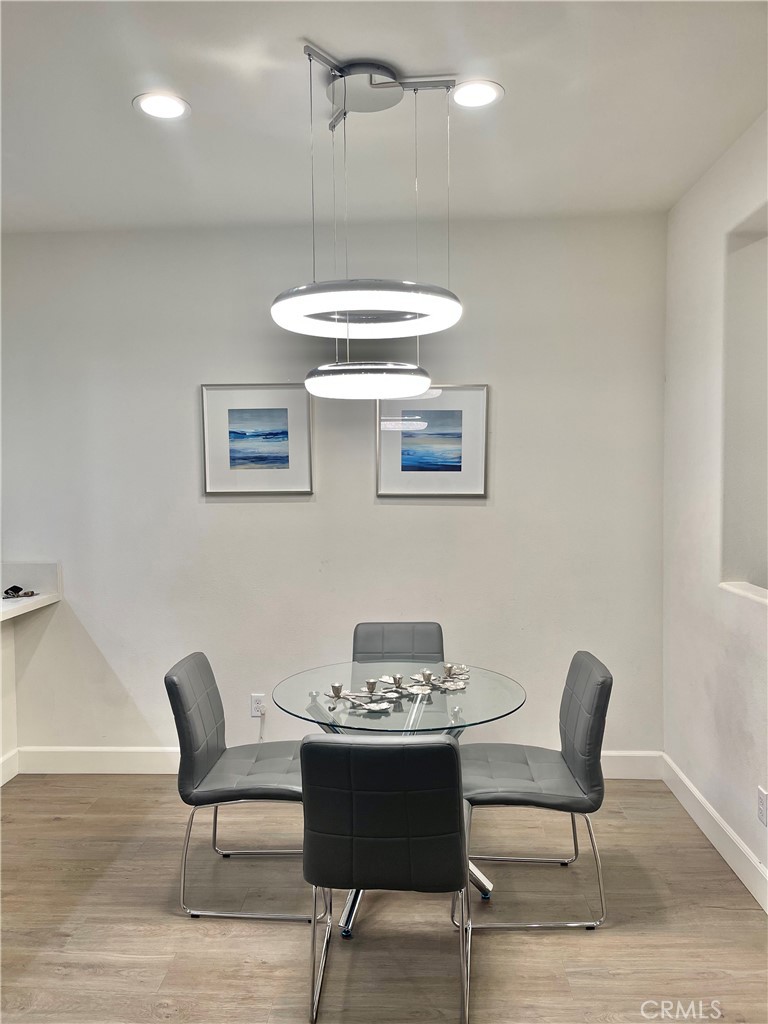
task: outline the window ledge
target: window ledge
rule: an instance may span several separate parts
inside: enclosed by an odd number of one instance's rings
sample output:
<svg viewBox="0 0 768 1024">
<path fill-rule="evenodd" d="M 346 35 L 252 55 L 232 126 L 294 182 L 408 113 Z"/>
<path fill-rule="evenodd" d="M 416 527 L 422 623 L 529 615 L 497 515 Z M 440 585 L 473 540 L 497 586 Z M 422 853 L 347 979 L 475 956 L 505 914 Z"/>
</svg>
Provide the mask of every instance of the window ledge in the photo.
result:
<svg viewBox="0 0 768 1024">
<path fill-rule="evenodd" d="M 744 581 L 724 581 L 719 584 L 720 588 L 733 593 L 738 594 L 749 599 L 768 606 L 768 590 Z"/>
</svg>

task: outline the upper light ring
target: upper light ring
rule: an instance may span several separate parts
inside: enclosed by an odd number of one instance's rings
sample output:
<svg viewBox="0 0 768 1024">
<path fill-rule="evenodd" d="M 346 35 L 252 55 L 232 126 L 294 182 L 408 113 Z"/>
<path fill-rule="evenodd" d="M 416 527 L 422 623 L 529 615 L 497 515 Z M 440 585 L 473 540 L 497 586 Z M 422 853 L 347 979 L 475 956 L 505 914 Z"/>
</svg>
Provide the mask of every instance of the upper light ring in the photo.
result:
<svg viewBox="0 0 768 1024">
<path fill-rule="evenodd" d="M 344 337 L 373 340 L 431 334 L 448 328 L 457 323 L 462 314 L 462 304 L 455 294 L 442 287 L 411 282 L 376 279 L 353 279 L 338 281 L 316 282 L 288 289 L 276 296 L 271 308 L 272 319 L 280 326 L 296 333 L 327 338 Z"/>
</svg>

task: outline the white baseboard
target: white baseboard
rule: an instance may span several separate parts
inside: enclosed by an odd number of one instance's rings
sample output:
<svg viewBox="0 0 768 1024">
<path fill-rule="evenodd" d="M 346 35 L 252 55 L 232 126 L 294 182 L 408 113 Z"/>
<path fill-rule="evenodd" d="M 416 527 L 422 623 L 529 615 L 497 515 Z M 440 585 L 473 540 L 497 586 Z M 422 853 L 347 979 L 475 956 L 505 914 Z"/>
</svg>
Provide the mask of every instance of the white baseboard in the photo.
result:
<svg viewBox="0 0 768 1024">
<path fill-rule="evenodd" d="M 18 749 L 16 771 L 28 774 L 174 774 L 178 771 L 179 751 L 174 747 L 81 747 L 25 746 Z M 660 779 L 662 775 L 663 757 L 660 751 L 603 751 L 602 764 L 605 777 L 611 779 Z"/>
<path fill-rule="evenodd" d="M 14 778 L 19 772 L 19 752 L 17 748 L 0 757 L 0 786 Z"/>
<path fill-rule="evenodd" d="M 663 753 L 657 750 L 613 751 L 603 750 L 601 757 L 601 763 L 604 776 L 608 779 L 621 779 L 654 780 L 663 778 Z"/>
<path fill-rule="evenodd" d="M 19 771 L 26 774 L 176 774 L 179 766 L 179 751 L 177 747 L 104 747 L 27 746 L 19 748 Z"/>
<path fill-rule="evenodd" d="M 694 785 L 668 755 L 663 754 L 663 779 L 668 787 L 707 838 L 762 907 L 768 912 L 768 870 Z"/>
</svg>

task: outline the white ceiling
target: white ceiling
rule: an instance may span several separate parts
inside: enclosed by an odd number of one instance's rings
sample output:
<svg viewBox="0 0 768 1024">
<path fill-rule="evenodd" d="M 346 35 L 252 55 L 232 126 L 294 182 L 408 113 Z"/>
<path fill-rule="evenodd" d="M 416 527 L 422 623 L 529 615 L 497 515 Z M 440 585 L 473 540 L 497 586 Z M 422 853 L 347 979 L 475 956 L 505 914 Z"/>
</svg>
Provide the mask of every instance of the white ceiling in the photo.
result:
<svg viewBox="0 0 768 1024">
<path fill-rule="evenodd" d="M 494 107 L 472 111 L 451 107 L 453 215 L 485 218 L 667 208 L 760 114 L 766 105 L 766 4 L 747 2 L 322 2 L 3 2 L 2 7 L 4 229 L 8 230 L 80 229 L 156 225 L 231 224 L 308 220 L 308 85 L 303 43 L 309 41 L 344 61 L 365 57 L 392 64 L 404 75 L 454 74 L 495 79 L 506 87 L 506 98 Z M 410 216 L 413 208 L 413 98 L 408 94 L 401 105 L 383 113 L 350 115 L 348 124 L 350 217 Z M 420 94 L 420 203 L 424 214 L 442 216 L 445 209 L 445 100 L 441 94 Z M 192 117 L 175 124 L 141 118 L 130 106 L 135 94 L 158 88 L 175 90 L 192 104 Z M 317 156 L 318 214 L 323 218 L 330 210 L 330 136 L 323 122 L 328 109 L 318 81 Z"/>
</svg>

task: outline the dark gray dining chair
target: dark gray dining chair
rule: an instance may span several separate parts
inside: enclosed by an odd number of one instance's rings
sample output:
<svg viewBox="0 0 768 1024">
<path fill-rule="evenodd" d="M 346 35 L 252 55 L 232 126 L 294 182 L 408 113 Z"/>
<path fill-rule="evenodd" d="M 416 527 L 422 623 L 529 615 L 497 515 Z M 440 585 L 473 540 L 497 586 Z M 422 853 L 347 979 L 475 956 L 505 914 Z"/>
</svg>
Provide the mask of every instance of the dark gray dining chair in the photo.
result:
<svg viewBox="0 0 768 1024">
<path fill-rule="evenodd" d="M 432 663 L 444 661 L 443 637 L 442 628 L 438 622 L 363 622 L 357 624 L 354 630 L 352 660 L 356 662 L 387 661 L 414 661 Z"/>
<path fill-rule="evenodd" d="M 252 913 L 194 909 L 187 905 L 185 892 L 188 849 L 195 815 L 202 806 L 213 808 L 212 833 L 212 849 L 222 857 L 301 856 L 301 850 L 223 850 L 217 846 L 218 811 L 221 805 L 257 801 L 301 801 L 299 741 L 269 742 L 227 747 L 225 739 L 225 717 L 219 690 L 209 661 L 203 653 L 197 652 L 187 656 L 171 668 L 165 676 L 165 684 L 175 719 L 180 748 L 178 788 L 182 800 L 192 807 L 182 848 L 180 890 L 180 904 L 183 911 L 192 917 L 218 917 L 309 922 L 309 915 Z"/>
<path fill-rule="evenodd" d="M 460 755 L 457 740 L 448 736 L 376 736 L 310 735 L 301 744 L 304 817 L 304 877 L 313 887 L 313 920 L 325 917 L 325 933 L 317 965 L 317 924 L 311 926 L 310 1021 L 316 1021 L 332 929 L 332 889 L 373 889 L 453 893 L 460 907 L 460 945 L 461 1013 L 464 1024 L 468 1020 L 471 919 L 469 910 L 466 830 L 468 810 L 462 800 Z M 322 893 L 323 909 L 318 918 L 318 891 Z"/>
<path fill-rule="evenodd" d="M 561 744 L 560 750 L 514 744 L 480 743 L 462 745 L 461 752 L 465 798 L 472 808 L 499 805 L 545 808 L 570 814 L 574 851 L 568 858 L 499 856 L 471 854 L 472 859 L 511 863 L 572 864 L 579 854 L 576 818 L 580 815 L 585 820 L 595 860 L 601 907 L 601 916 L 594 920 L 541 923 L 487 921 L 474 927 L 521 929 L 526 928 L 598 928 L 606 918 L 606 905 L 601 863 L 589 814 L 599 809 L 604 799 L 604 784 L 601 766 L 601 752 L 606 716 L 613 681 L 610 671 L 590 653 L 579 650 L 571 661 L 560 706 L 559 725 Z"/>
</svg>

